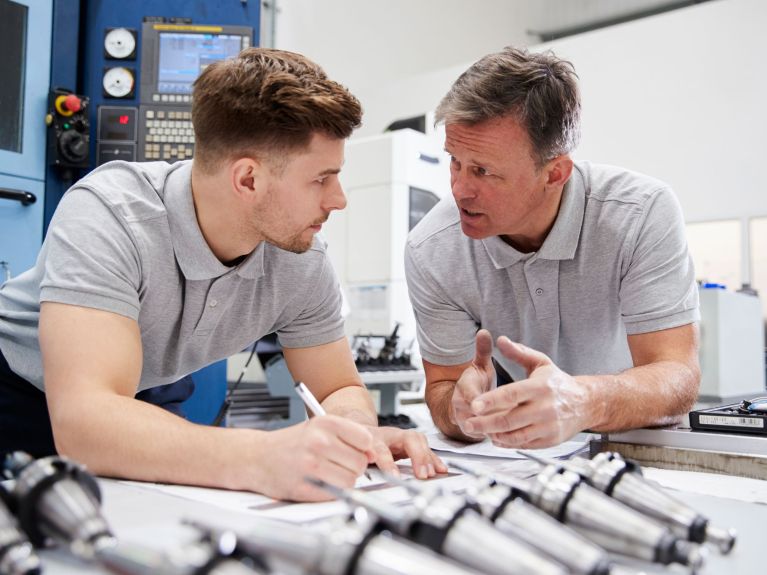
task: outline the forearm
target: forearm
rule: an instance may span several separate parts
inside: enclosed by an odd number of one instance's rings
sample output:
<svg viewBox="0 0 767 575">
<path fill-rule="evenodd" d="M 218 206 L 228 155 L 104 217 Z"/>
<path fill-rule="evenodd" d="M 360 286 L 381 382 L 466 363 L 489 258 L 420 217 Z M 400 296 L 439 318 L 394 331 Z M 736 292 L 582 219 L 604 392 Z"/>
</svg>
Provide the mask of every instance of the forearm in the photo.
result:
<svg viewBox="0 0 767 575">
<path fill-rule="evenodd" d="M 442 433 L 451 438 L 466 442 L 477 443 L 480 439 L 466 436 L 454 422 L 454 418 L 452 414 L 452 397 L 456 382 L 454 381 L 435 381 L 428 384 L 425 395 L 426 402 L 428 406 L 433 420 L 435 424 Z"/>
<path fill-rule="evenodd" d="M 265 462 L 266 432 L 253 430 L 217 428 L 192 424 L 158 407 L 131 398 L 109 393 L 94 393 L 85 401 L 56 406 L 51 412 L 56 443 L 58 451 L 83 463 L 96 474 L 130 479 L 188 484 L 235 489 L 259 490 L 261 479 L 260 471 Z"/>
<path fill-rule="evenodd" d="M 603 376 L 580 376 L 575 379 L 589 390 L 589 400 L 586 406 L 588 412 L 585 416 L 587 427 L 593 431 L 603 432 L 616 431 L 651 426 L 667 425 L 678 422 L 692 407 L 697 397 L 700 378 L 698 366 L 676 361 L 661 361 L 629 369 L 617 375 Z"/>
<path fill-rule="evenodd" d="M 322 405 L 328 414 L 338 415 L 364 425 L 377 426 L 378 422 L 376 411 L 369 393 L 362 384 L 356 385 L 343 386 L 329 395 L 322 401 Z"/>
</svg>

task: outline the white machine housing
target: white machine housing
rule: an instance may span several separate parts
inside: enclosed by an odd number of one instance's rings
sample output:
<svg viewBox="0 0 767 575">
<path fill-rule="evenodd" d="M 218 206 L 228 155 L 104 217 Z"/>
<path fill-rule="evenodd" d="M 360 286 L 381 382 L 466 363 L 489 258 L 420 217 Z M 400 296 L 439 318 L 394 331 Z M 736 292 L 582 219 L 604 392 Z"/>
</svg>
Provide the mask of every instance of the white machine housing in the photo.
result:
<svg viewBox="0 0 767 575">
<path fill-rule="evenodd" d="M 705 288 L 700 290 L 701 332 L 700 361 L 702 376 L 699 396 L 700 400 L 727 403 L 750 396 L 765 395 L 765 337 L 760 300 L 755 296 L 726 290 Z"/>
<path fill-rule="evenodd" d="M 444 150 L 444 135 L 439 131 L 429 135 L 410 129 L 405 129 L 350 141 L 346 147 L 346 160 L 340 178 L 349 202 L 346 209 L 332 214 L 323 228 L 323 235 L 328 244 L 328 252 L 338 276 L 350 310 L 346 320 L 346 336 L 361 334 L 389 334 L 398 322 L 400 341 L 405 347 L 415 339 L 415 320 L 409 300 L 404 271 L 404 250 L 411 217 L 411 188 L 434 193 L 439 199 L 450 193 L 448 156 Z"/>
</svg>

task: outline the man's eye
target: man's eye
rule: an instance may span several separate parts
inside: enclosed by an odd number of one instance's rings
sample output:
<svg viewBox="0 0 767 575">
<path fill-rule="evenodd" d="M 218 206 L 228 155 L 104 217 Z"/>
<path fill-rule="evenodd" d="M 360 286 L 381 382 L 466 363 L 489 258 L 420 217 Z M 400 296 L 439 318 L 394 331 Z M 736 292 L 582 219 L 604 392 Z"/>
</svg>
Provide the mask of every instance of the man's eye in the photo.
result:
<svg viewBox="0 0 767 575">
<path fill-rule="evenodd" d="M 479 176 L 487 176 L 491 175 L 491 174 L 486 168 L 478 166 L 477 166 L 473 169 L 475 170 L 475 174 Z"/>
</svg>

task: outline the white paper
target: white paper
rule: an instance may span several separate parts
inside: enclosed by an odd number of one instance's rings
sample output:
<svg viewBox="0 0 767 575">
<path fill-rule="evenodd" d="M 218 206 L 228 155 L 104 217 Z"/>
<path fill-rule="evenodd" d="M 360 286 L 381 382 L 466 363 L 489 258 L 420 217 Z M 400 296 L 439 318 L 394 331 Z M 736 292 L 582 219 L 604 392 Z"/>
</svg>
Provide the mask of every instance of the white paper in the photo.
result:
<svg viewBox="0 0 767 575">
<path fill-rule="evenodd" d="M 252 508 L 254 509 L 277 502 L 276 500 L 254 492 L 229 490 L 172 484 L 131 481 L 120 481 L 123 483 L 144 489 L 157 491 L 178 497 L 210 504 L 223 508 L 232 509 L 238 511 L 244 511 Z"/>
<path fill-rule="evenodd" d="M 333 501 L 314 503 L 296 503 L 277 500 L 257 493 L 180 485 L 129 481 L 123 481 L 122 483 L 212 505 L 221 508 L 287 521 L 293 523 L 306 523 L 348 513 L 350 507 L 343 501 Z M 361 475 L 357 480 L 355 488 L 373 491 L 380 500 L 396 505 L 411 501 L 412 497 L 404 487 L 388 485 L 382 477 L 375 470 L 371 470 L 371 480 Z M 402 479 L 413 478 L 412 470 L 409 465 L 409 459 L 398 462 Z"/>
<path fill-rule="evenodd" d="M 528 452 L 532 455 L 547 458 L 566 458 L 583 449 L 588 447 L 589 436 L 582 440 L 570 440 L 552 448 L 524 450 L 498 447 L 492 444 L 489 438 L 481 442 L 468 444 L 448 438 L 440 432 L 433 432 L 426 435 L 430 448 L 436 451 L 445 451 L 460 454 L 512 459 L 527 459 L 523 454 Z"/>
</svg>

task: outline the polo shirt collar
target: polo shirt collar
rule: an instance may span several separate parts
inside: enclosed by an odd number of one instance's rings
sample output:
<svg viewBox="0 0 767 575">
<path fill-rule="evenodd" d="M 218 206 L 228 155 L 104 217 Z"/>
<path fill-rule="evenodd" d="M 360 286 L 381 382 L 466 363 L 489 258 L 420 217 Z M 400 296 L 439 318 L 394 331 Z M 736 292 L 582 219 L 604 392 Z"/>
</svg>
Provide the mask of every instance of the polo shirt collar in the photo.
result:
<svg viewBox="0 0 767 575">
<path fill-rule="evenodd" d="M 191 183 L 192 161 L 179 162 L 180 166 L 170 173 L 165 183 L 164 201 L 170 228 L 171 240 L 177 262 L 187 280 L 202 280 L 218 278 L 234 270 L 220 262 L 206 242 L 199 226 L 193 201 Z M 244 260 L 234 268 L 239 276 L 248 279 L 255 279 L 263 275 L 264 263 L 265 242 L 261 242 L 253 252 Z"/>
<path fill-rule="evenodd" d="M 555 223 L 537 254 L 538 258 L 553 260 L 570 260 L 575 256 L 582 226 L 585 207 L 585 197 L 586 191 L 582 176 L 576 167 L 570 179 L 563 189 L 563 196 Z M 532 256 L 517 250 L 502 240 L 500 236 L 494 236 L 481 240 L 496 269 L 509 267 Z"/>
</svg>

